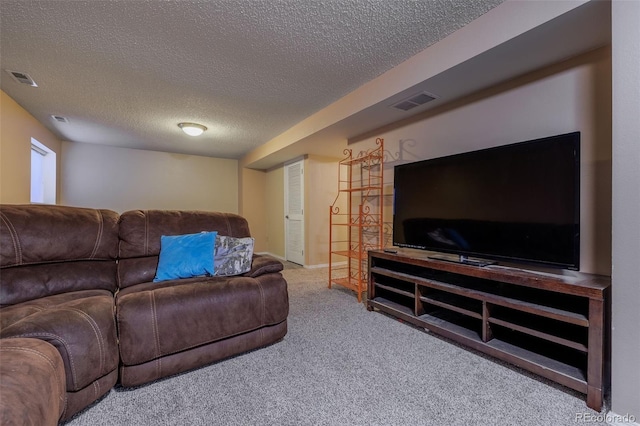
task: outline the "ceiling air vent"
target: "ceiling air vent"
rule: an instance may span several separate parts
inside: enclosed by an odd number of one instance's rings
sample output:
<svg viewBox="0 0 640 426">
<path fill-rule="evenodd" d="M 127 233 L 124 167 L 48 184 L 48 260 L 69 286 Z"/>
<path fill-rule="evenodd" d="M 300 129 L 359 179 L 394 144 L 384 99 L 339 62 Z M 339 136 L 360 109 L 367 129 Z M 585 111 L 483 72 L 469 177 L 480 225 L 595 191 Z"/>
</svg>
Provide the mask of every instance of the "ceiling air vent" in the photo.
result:
<svg viewBox="0 0 640 426">
<path fill-rule="evenodd" d="M 69 122 L 68 118 L 62 116 L 56 115 L 51 115 L 52 119 L 57 122 L 62 123 L 69 123 Z"/>
<path fill-rule="evenodd" d="M 421 92 L 410 97 L 397 103 L 392 105 L 392 107 L 403 110 L 403 111 L 407 111 L 431 101 L 438 97 L 428 92 Z"/>
<path fill-rule="evenodd" d="M 28 85 L 34 87 L 38 87 L 38 86 L 35 82 L 28 74 L 21 72 L 6 70 L 11 76 L 13 80 L 19 83 Z"/>
</svg>

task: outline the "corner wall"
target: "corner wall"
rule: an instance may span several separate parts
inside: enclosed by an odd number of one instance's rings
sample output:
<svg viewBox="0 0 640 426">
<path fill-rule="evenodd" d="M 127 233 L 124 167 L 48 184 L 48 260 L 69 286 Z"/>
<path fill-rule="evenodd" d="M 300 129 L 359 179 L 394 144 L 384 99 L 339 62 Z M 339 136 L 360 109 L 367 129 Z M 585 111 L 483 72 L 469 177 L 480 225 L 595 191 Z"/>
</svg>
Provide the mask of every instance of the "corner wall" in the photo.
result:
<svg viewBox="0 0 640 426">
<path fill-rule="evenodd" d="M 619 416 L 635 416 L 635 424 L 640 424 L 640 313 L 638 306 L 640 299 L 640 168 L 640 62 L 640 2 L 614 0 L 612 5 L 613 133 L 613 248 L 612 299 L 612 357 L 611 410 Z"/>
<path fill-rule="evenodd" d="M 60 200 L 60 187 L 61 141 L 4 92 L 0 90 L 0 203 L 9 204 L 30 204 L 31 162 L 31 138 L 34 138 L 56 153 L 57 184 L 56 199 Z M 24 88 L 28 90 L 35 90 L 32 88 Z"/>
<path fill-rule="evenodd" d="M 328 234 L 329 221 L 328 209 L 337 194 L 338 159 L 309 155 L 304 160 L 305 180 L 304 214 L 305 228 L 305 266 L 316 267 L 328 264 L 329 239 Z M 242 215 L 248 218 L 250 225 L 257 224 L 264 229 L 264 240 L 256 251 L 263 251 L 281 258 L 286 258 L 286 241 L 284 221 L 284 166 L 278 166 L 264 172 L 243 168 L 241 188 L 244 194 L 254 194 L 253 196 L 243 195 L 242 198 L 246 204 L 242 209 Z M 263 190 L 263 195 L 257 194 L 257 190 Z"/>
<path fill-rule="evenodd" d="M 384 138 L 389 160 L 385 164 L 385 181 L 392 181 L 394 165 L 555 135 L 577 131 L 581 131 L 581 271 L 609 275 L 611 271 L 611 56 L 609 48 L 602 48 L 492 87 L 468 97 L 420 115 L 400 127 L 386 126 L 377 136 Z M 374 137 L 349 146 L 358 149 L 373 145 Z"/>
<path fill-rule="evenodd" d="M 265 171 L 254 170 L 239 166 L 237 183 L 238 181 L 239 214 L 248 220 L 251 234 L 255 239 L 254 252 L 264 252 L 268 251 L 268 235 L 266 207 L 267 203 Z"/>
<path fill-rule="evenodd" d="M 339 159 L 309 155 L 305 160 L 305 246 L 305 257 L 307 266 L 319 266 L 328 265 L 329 261 L 329 207 L 335 199 L 338 193 L 338 166 Z"/>
<path fill-rule="evenodd" d="M 282 258 L 286 258 L 285 245 L 284 190 L 285 183 L 284 180 L 284 167 L 280 166 L 266 172 L 266 206 L 267 250 L 269 253 Z"/>
<path fill-rule="evenodd" d="M 114 147 L 81 143 L 62 142 L 62 157 L 61 190 L 60 200 L 62 204 L 68 205 L 110 209 L 119 212 L 134 209 L 169 209 L 238 212 L 238 161 L 233 160 Z"/>
</svg>

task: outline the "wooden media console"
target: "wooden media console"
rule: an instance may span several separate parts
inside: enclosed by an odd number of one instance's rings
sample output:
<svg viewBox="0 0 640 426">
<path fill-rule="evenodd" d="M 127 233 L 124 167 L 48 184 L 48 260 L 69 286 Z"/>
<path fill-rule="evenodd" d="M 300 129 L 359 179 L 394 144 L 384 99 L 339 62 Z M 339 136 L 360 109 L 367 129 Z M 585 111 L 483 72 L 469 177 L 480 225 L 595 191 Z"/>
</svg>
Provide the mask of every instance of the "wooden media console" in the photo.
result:
<svg viewBox="0 0 640 426">
<path fill-rule="evenodd" d="M 371 311 L 376 309 L 527 370 L 585 394 L 588 406 L 597 411 L 601 411 L 603 399 L 605 346 L 605 300 L 611 278 L 570 271 L 554 273 L 532 271 L 496 265 L 481 267 L 430 259 L 432 253 L 408 249 L 399 249 L 394 253 L 374 249 L 368 253 L 368 288 L 367 309 Z"/>
</svg>

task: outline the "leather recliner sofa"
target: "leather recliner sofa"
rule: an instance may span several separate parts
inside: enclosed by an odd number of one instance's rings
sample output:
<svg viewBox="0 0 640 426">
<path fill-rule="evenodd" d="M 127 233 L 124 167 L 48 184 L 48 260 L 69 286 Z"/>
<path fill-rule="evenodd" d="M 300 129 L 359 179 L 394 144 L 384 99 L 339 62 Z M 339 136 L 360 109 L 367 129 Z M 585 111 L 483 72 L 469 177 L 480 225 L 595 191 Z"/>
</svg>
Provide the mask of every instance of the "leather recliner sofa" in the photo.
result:
<svg viewBox="0 0 640 426">
<path fill-rule="evenodd" d="M 64 362 L 66 396 L 62 419 L 66 419 L 103 395 L 117 383 L 119 359 L 114 311 L 114 293 L 117 289 L 116 262 L 118 247 L 118 214 L 112 211 L 36 205 L 16 206 L 9 205 L 0 207 L 0 317 L 0 338 L 34 338 L 44 340 L 56 347 Z"/>
<path fill-rule="evenodd" d="M 2 205 L 0 212 L 0 342 L 13 348 L 30 339 L 38 339 L 54 346 L 64 365 L 65 387 L 63 410 L 59 412 L 50 408 L 41 410 L 44 417 L 34 423 L 43 424 L 66 420 L 107 393 L 117 382 L 126 387 L 135 386 L 211 363 L 221 359 L 276 342 L 284 337 L 287 331 L 288 297 L 286 282 L 280 273 L 283 264 L 269 257 L 254 255 L 250 271 L 241 275 L 225 277 L 205 277 L 153 282 L 158 262 L 161 236 L 213 231 L 232 237 L 248 237 L 249 229 L 246 220 L 236 214 L 188 211 L 136 210 L 119 215 L 113 211 L 61 206 L 24 205 Z M 10 425 L 10 406 L 28 403 L 9 388 L 0 389 L 0 420 Z M 3 369 L 0 381 L 5 382 L 5 375 L 14 375 L 8 383 L 22 383 L 28 387 L 40 387 L 36 377 L 20 377 L 21 372 L 30 368 Z M 16 362 L 5 355 L 6 351 L 0 351 L 0 364 Z M 20 363 L 29 363 L 29 359 L 21 358 Z"/>
<path fill-rule="evenodd" d="M 288 298 L 286 282 L 281 275 L 282 263 L 269 257 L 255 257 L 250 271 L 240 276 L 197 278 L 152 282 L 158 262 L 161 235 L 193 234 L 203 231 L 216 231 L 222 235 L 241 238 L 250 236 L 247 220 L 237 215 L 220 213 L 165 211 L 131 211 L 123 213 L 120 219 L 120 244 L 118 270 L 119 291 L 116 297 L 117 324 L 120 331 L 120 380 L 123 386 L 134 386 L 186 370 L 278 341 L 287 333 Z"/>
</svg>

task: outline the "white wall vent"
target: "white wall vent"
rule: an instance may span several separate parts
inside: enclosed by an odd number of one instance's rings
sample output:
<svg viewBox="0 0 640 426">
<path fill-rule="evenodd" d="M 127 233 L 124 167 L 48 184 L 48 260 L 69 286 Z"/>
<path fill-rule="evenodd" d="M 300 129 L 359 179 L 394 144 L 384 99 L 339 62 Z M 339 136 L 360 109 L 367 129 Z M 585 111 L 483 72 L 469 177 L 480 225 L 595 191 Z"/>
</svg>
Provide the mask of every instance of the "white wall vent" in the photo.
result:
<svg viewBox="0 0 640 426">
<path fill-rule="evenodd" d="M 8 70 L 5 70 L 9 73 L 13 80 L 19 83 L 28 85 L 34 87 L 38 87 L 38 86 L 32 78 L 26 73 Z"/>
<path fill-rule="evenodd" d="M 422 93 L 415 94 L 397 103 L 392 105 L 393 108 L 400 109 L 406 111 L 427 103 L 436 99 L 437 97 L 436 95 L 426 92 L 420 92 Z"/>
<path fill-rule="evenodd" d="M 51 115 L 51 118 L 55 121 L 61 123 L 69 123 L 69 122 L 68 118 L 62 116 L 56 115 Z"/>
</svg>

